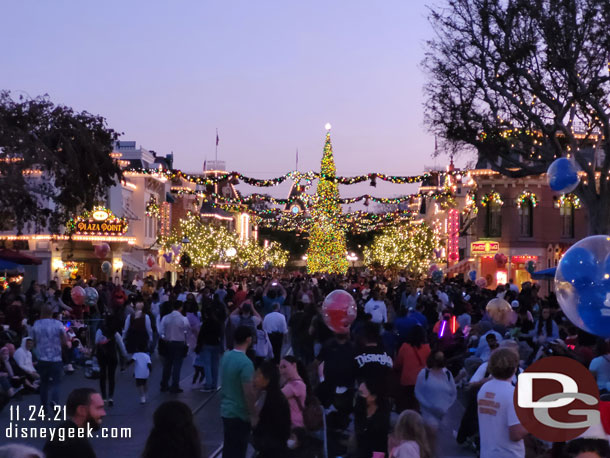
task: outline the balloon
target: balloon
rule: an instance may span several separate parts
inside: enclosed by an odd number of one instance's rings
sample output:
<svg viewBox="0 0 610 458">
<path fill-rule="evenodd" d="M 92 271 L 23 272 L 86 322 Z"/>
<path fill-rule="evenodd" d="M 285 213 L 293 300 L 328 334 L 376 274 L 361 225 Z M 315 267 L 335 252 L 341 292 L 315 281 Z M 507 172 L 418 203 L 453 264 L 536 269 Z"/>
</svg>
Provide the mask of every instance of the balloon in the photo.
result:
<svg viewBox="0 0 610 458">
<path fill-rule="evenodd" d="M 505 255 L 501 253 L 497 253 L 494 257 L 494 259 L 498 267 L 500 267 L 500 268 L 505 266 L 508 260 L 506 256 L 507 255 Z"/>
<path fill-rule="evenodd" d="M 98 298 L 99 297 L 98 292 L 95 288 L 91 287 L 88 287 L 84 289 L 85 295 L 85 302 L 84 300 L 85 305 L 90 306 L 94 306 L 97 304 Z"/>
<path fill-rule="evenodd" d="M 474 282 L 475 281 L 477 277 L 477 273 L 476 270 L 470 270 L 468 274 L 469 279 Z"/>
<path fill-rule="evenodd" d="M 480 288 L 486 288 L 487 284 L 487 280 L 483 277 L 479 277 L 475 282 L 476 285 Z"/>
<path fill-rule="evenodd" d="M 171 263 L 172 262 L 173 254 L 172 252 L 168 252 L 163 254 L 163 257 L 167 263 Z"/>
<path fill-rule="evenodd" d="M 597 261 L 593 253 L 586 248 L 578 245 L 583 241 L 581 241 L 569 249 L 564 255 L 560 261 L 563 281 L 567 281 L 571 283 L 577 288 L 591 285 L 595 280 L 595 275 L 597 268 Z"/>
<path fill-rule="evenodd" d="M 171 247 L 172 250 L 175 256 L 178 256 L 182 249 L 182 246 L 178 244 L 173 244 Z"/>
<path fill-rule="evenodd" d="M 125 292 L 121 287 L 117 287 L 114 291 L 112 297 L 113 303 L 118 306 L 120 306 L 124 305 L 127 299 L 127 296 Z"/>
<path fill-rule="evenodd" d="M 355 319 L 357 314 L 357 307 L 354 298 L 347 292 L 343 290 L 335 290 L 326 297 L 322 305 L 322 314 L 325 324 L 334 332 L 340 334 L 348 334 L 351 325 Z"/>
<path fill-rule="evenodd" d="M 101 259 L 102 259 L 107 257 L 110 251 L 110 246 L 106 243 L 101 243 L 103 244 L 95 245 L 94 250 L 95 256 Z"/>
<path fill-rule="evenodd" d="M 558 158 L 550 165 L 547 171 L 547 177 L 549 185 L 553 190 L 566 194 L 571 192 L 578 186 L 580 179 L 578 175 L 578 171 L 574 163 L 570 159 L 564 158 Z"/>
<path fill-rule="evenodd" d="M 443 277 L 443 271 L 441 270 L 435 270 L 432 274 L 432 279 L 435 283 L 439 283 L 442 281 Z"/>
<path fill-rule="evenodd" d="M 555 277 L 555 286 L 558 301 L 566 317 L 576 326 L 590 333 L 604 337 L 610 337 L 610 236 L 605 235 L 589 236 L 574 245 L 564 254 L 558 265 Z"/>
<path fill-rule="evenodd" d="M 82 287 L 78 286 L 75 286 L 71 291 L 71 297 L 73 302 L 77 305 L 83 305 L 85 301 L 85 291 Z"/>
<path fill-rule="evenodd" d="M 511 306 L 508 302 L 501 298 L 494 298 L 488 302 L 486 307 L 486 311 L 492 319 L 494 323 L 503 325 L 507 326 L 513 323 L 516 319 L 516 314 L 513 310 Z"/>
<path fill-rule="evenodd" d="M 439 270 L 439 268 L 437 264 L 431 264 L 429 268 L 429 274 L 431 277 L 434 272 Z"/>
<path fill-rule="evenodd" d="M 101 266 L 101 269 L 103 273 L 107 274 L 111 272 L 112 266 L 110 262 L 108 261 L 104 261 Z"/>
<path fill-rule="evenodd" d="M 150 254 L 147 258 L 146 263 L 150 269 L 151 268 L 156 264 L 156 262 L 155 258 L 151 255 Z"/>
<path fill-rule="evenodd" d="M 525 266 L 527 272 L 531 274 L 535 272 L 536 268 L 536 264 L 535 261 L 531 260 L 527 262 Z"/>
</svg>

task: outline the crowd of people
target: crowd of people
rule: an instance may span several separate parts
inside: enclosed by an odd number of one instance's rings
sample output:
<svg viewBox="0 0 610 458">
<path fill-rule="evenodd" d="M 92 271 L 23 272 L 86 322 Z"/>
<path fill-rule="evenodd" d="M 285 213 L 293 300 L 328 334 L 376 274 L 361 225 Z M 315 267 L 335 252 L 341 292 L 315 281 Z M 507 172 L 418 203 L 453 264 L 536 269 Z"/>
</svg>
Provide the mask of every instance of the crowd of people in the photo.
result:
<svg viewBox="0 0 610 458">
<path fill-rule="evenodd" d="M 531 457 L 610 456 L 608 438 L 603 430 L 590 431 L 570 443 L 546 443 L 534 438 L 519 423 L 512 400 L 517 375 L 532 363 L 548 355 L 563 355 L 577 360 L 594 372 L 601 394 L 610 390 L 610 348 L 607 342 L 575 328 L 563 314 L 553 294 L 542 294 L 538 283 L 506 284 L 489 290 L 457 276 L 437 283 L 430 280 L 414 281 L 399 274 L 351 270 L 347 276 L 314 275 L 278 271 L 257 275 L 207 274 L 179 280 L 174 286 L 167 279 L 138 278 L 126 285 L 78 279 L 69 286 L 31 284 L 25 293 L 13 283 L 0 298 L 0 395 L 4 405 L 25 392 L 39 393 L 41 407 L 48 409 L 59 403 L 59 389 L 63 374 L 82 364 L 99 376 L 99 391 L 84 388 L 71 393 L 67 402 L 71 427 L 100 423 L 106 408 L 113 406 L 117 371 L 132 366 L 140 403 L 149 402 L 147 382 L 158 354 L 163 369 L 159 391 L 177 394 L 188 388 L 211 393 L 220 390 L 224 442 L 223 457 L 245 458 L 251 446 L 259 458 L 320 456 L 366 458 L 431 458 L 440 455 L 441 433 L 483 457 Z M 172 456 L 199 457 L 203 451 L 190 408 L 178 398 L 161 404 L 153 417 L 153 429 L 141 455 L 148 458 Z M 338 288 L 352 294 L 359 313 L 347 333 L 336 334 L 326 325 L 322 305 L 327 295 Z M 88 442 L 72 448 L 49 442 L 45 448 L 46 457 L 96 456 Z M 96 304 L 77 304 L 71 299 L 71 286 L 94 287 L 98 293 Z M 499 320 L 485 306 L 498 298 L 510 303 L 513 312 Z M 193 362 L 192 386 L 179 385 L 184 361 Z M 447 432 L 447 417 L 450 409 L 462 416 L 459 428 Z M 181 453 L 168 449 L 168 444 L 180 443 Z"/>
</svg>

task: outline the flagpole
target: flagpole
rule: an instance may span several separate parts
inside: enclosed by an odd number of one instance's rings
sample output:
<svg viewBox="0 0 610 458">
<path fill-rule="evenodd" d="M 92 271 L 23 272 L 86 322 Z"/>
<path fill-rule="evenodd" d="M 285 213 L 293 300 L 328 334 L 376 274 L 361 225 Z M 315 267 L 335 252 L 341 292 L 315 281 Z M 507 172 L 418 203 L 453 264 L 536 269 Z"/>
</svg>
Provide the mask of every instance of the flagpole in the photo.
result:
<svg viewBox="0 0 610 458">
<path fill-rule="evenodd" d="M 298 171 L 298 147 L 296 150 L 296 163 L 295 170 Z"/>
<path fill-rule="evenodd" d="M 218 134 L 218 130 L 216 127 L 216 142 L 215 151 L 215 155 L 216 165 L 218 162 L 217 154 L 218 150 L 218 146 L 219 140 Z"/>
</svg>

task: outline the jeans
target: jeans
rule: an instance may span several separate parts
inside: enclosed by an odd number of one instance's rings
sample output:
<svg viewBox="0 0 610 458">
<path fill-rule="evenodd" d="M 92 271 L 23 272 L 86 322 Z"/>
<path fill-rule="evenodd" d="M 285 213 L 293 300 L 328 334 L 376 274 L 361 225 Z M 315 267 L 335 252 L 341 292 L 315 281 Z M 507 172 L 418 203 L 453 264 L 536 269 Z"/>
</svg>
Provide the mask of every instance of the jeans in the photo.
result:
<svg viewBox="0 0 610 458">
<path fill-rule="evenodd" d="M 218 372 L 220 353 L 221 350 L 220 345 L 204 345 L 202 349 L 202 353 L 205 375 L 204 389 L 217 389 Z"/>
<path fill-rule="evenodd" d="M 167 354 L 163 363 L 163 371 L 161 383 L 161 389 L 167 389 L 170 377 L 170 374 L 172 377 L 172 382 L 171 389 L 178 389 L 179 387 L 181 366 L 184 358 L 184 353 L 185 343 L 181 341 L 171 341 L 167 343 Z"/>
<path fill-rule="evenodd" d="M 247 449 L 250 432 L 250 423 L 238 418 L 227 418 L 223 417 L 224 435 L 223 458 L 246 458 Z"/>
<path fill-rule="evenodd" d="M 48 408 L 49 389 L 51 392 L 51 401 L 57 404 L 59 403 L 59 390 L 63 368 L 63 364 L 61 361 L 55 362 L 40 360 L 37 365 L 37 370 L 40 376 L 40 392 L 41 404 L 44 408 Z"/>
</svg>

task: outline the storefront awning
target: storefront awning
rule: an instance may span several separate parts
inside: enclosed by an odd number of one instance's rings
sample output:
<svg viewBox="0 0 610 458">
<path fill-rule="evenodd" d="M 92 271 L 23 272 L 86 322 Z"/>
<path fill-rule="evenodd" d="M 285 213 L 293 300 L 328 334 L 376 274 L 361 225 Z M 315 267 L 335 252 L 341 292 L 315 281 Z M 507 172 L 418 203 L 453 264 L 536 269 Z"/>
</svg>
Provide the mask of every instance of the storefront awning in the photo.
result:
<svg viewBox="0 0 610 458">
<path fill-rule="evenodd" d="M 555 276 L 556 271 L 556 267 L 538 271 L 531 274 L 531 278 L 537 280 L 549 279 L 553 279 Z"/>
<path fill-rule="evenodd" d="M 139 273 L 144 272 L 150 270 L 143 262 L 130 256 L 124 256 L 122 259 L 123 265 L 123 269 Z"/>
<path fill-rule="evenodd" d="M 448 275 L 458 274 L 462 274 L 467 273 L 470 269 L 471 271 L 471 265 L 474 263 L 468 259 L 464 259 L 458 263 L 446 269 L 445 273 Z"/>
</svg>

